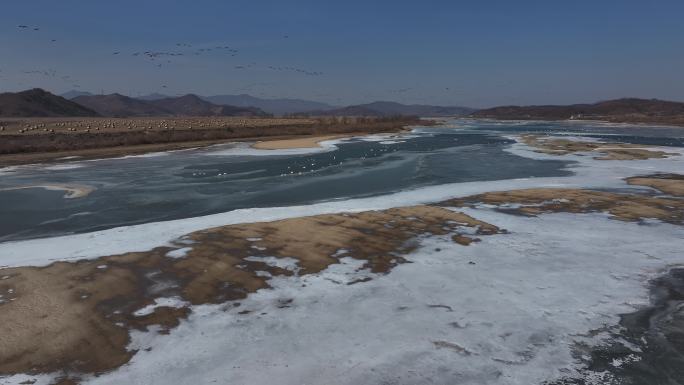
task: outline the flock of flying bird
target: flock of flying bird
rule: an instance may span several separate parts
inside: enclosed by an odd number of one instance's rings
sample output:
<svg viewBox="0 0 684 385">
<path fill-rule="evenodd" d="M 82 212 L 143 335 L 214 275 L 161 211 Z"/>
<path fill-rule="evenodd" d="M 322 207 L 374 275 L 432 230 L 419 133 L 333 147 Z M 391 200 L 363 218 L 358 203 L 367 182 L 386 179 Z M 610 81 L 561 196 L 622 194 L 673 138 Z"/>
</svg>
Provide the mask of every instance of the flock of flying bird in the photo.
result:
<svg viewBox="0 0 684 385">
<path fill-rule="evenodd" d="M 220 45 L 209 47 L 195 47 L 189 43 L 175 43 L 176 51 L 159 51 L 153 50 L 134 52 L 130 53 L 130 56 L 142 58 L 152 63 L 155 67 L 160 69 L 166 65 L 172 64 L 174 59 L 180 57 L 187 57 L 198 56 L 218 52 L 227 54 L 233 57 L 238 56 L 239 50 L 233 47 L 225 45 Z M 320 71 L 313 71 L 301 68 L 286 66 L 277 66 L 273 65 L 259 66 L 254 62 L 243 65 L 235 65 L 234 69 L 241 70 L 253 68 L 260 68 L 273 71 L 286 72 L 290 72 L 308 76 L 320 76 L 324 73 Z M 67 75 L 59 76 L 55 70 L 51 69 L 45 70 L 28 70 L 21 72 L 28 75 L 38 75 L 55 78 L 59 77 L 66 82 L 73 82 L 74 79 Z M 17 29 L 28 31 L 41 31 L 40 27 L 25 25 L 18 25 Z M 123 51 L 113 51 L 112 56 L 122 55 Z M 79 84 L 74 84 L 73 88 L 80 88 Z M 58 41 L 55 39 L 51 39 L 52 44 Z M 289 35 L 284 35 L 283 38 L 288 39 Z M 166 88 L 165 84 L 162 88 Z"/>
<path fill-rule="evenodd" d="M 155 51 L 133 52 L 130 56 L 138 57 L 142 57 L 152 62 L 156 62 L 156 66 L 161 68 L 163 64 L 158 62 L 164 59 L 167 64 L 173 63 L 172 62 L 171 58 L 185 56 L 197 56 L 215 51 L 222 51 L 227 53 L 231 56 L 236 56 L 239 51 L 236 49 L 229 46 L 217 46 L 209 48 L 198 48 L 191 52 Z M 187 43 L 176 43 L 176 47 L 187 48 L 192 48 L 192 45 Z M 112 53 L 115 55 L 119 55 L 121 51 L 117 51 Z"/>
<path fill-rule="evenodd" d="M 159 51 L 153 50 L 133 52 L 129 56 L 142 58 L 151 63 L 157 68 L 160 69 L 166 65 L 172 64 L 174 59 L 181 57 L 187 57 L 198 56 L 218 52 L 227 54 L 233 57 L 237 56 L 240 51 L 238 49 L 225 45 L 218 45 L 210 47 L 196 47 L 189 43 L 175 43 L 176 51 Z M 323 76 L 323 72 L 288 66 L 278 66 L 272 65 L 260 66 L 255 62 L 251 62 L 243 65 L 235 65 L 233 68 L 237 70 L 242 70 L 256 68 L 266 69 L 271 71 L 288 72 L 299 74 L 306 76 Z M 75 79 L 68 75 L 59 76 L 55 70 L 51 69 L 45 70 L 30 70 L 22 71 L 22 73 L 30 75 L 37 75 L 55 78 L 59 78 L 66 82 L 74 82 Z M 18 25 L 17 29 L 28 31 L 40 31 L 40 27 L 25 25 Z M 394 90 L 388 90 L 389 93 L 396 94 L 403 94 L 414 89 L 412 88 L 402 88 Z M 122 55 L 123 51 L 113 51 L 112 56 Z M 77 84 L 71 85 L 77 89 L 81 86 Z M 55 39 L 50 39 L 52 44 L 58 41 Z M 288 39 L 289 35 L 284 35 L 283 38 Z M 161 88 L 168 88 L 164 84 Z M 444 89 L 450 91 L 449 86 Z"/>
</svg>

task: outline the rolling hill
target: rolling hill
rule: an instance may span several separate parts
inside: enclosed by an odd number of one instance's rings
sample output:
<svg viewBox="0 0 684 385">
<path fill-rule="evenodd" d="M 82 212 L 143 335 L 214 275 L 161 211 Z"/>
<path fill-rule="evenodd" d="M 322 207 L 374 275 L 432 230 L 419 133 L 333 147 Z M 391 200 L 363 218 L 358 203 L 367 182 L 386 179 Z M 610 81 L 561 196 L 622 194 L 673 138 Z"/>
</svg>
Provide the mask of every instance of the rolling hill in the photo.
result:
<svg viewBox="0 0 684 385">
<path fill-rule="evenodd" d="M 568 119 L 591 120 L 603 120 L 617 122 L 645 122 L 672 124 L 684 124 L 684 103 L 654 99 L 623 98 L 590 104 L 556 105 L 522 106 L 504 106 L 481 110 L 473 113 L 470 117 L 510 120 L 564 120 Z"/>
<path fill-rule="evenodd" d="M 49 117 L 72 116 L 98 116 L 97 112 L 81 105 L 41 89 L 33 89 L 15 93 L 0 93 L 0 116 L 5 117 Z"/>
</svg>

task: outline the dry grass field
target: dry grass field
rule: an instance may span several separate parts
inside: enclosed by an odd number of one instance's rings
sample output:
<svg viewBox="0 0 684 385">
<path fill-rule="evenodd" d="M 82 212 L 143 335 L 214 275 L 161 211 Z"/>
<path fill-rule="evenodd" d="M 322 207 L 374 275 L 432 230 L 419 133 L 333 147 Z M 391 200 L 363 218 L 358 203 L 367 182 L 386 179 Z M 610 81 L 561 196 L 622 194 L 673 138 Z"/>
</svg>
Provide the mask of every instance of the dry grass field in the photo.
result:
<svg viewBox="0 0 684 385">
<path fill-rule="evenodd" d="M 411 117 L 381 118 L 339 118 L 333 117 L 311 118 L 256 118 L 234 117 L 196 117 L 190 118 L 0 118 L 0 165 L 40 162 L 68 156 L 78 156 L 88 158 L 115 156 L 152 151 L 170 150 L 218 143 L 233 140 L 256 140 L 261 138 L 282 139 L 311 135 L 392 132 L 401 130 L 410 125 L 431 123 Z"/>
<path fill-rule="evenodd" d="M 270 118 L 222 117 L 163 118 L 144 117 L 140 118 L 0 118 L 0 135 L 29 135 L 62 134 L 97 133 L 114 133 L 139 131 L 150 132 L 161 132 L 179 130 L 198 130 L 276 127 L 289 126 L 308 126 L 321 123 L 321 119 Z"/>
</svg>

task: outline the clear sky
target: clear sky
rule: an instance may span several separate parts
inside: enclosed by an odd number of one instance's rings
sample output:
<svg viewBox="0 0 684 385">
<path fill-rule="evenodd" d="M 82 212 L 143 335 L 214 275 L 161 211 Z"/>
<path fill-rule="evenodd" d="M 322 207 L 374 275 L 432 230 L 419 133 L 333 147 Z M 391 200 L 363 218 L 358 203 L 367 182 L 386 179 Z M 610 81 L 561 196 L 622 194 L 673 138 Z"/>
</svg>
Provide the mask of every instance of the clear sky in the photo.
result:
<svg viewBox="0 0 684 385">
<path fill-rule="evenodd" d="M 339 104 L 361 103 L 376 100 L 480 107 L 504 104 L 539 104 L 585 102 L 627 96 L 684 100 L 684 0 L 499 0 L 459 1 L 347 0 L 343 1 L 233 0 L 116 0 L 4 0 L 0 8 L 0 90 L 10 92 L 39 86 L 57 93 L 76 88 L 85 91 L 136 95 L 157 92 L 173 95 L 191 92 L 204 95 L 246 93 L 262 97 L 297 97 Z M 154 61 L 143 52 L 157 53 Z M 158 53 L 184 54 L 180 56 L 163 56 Z"/>
</svg>

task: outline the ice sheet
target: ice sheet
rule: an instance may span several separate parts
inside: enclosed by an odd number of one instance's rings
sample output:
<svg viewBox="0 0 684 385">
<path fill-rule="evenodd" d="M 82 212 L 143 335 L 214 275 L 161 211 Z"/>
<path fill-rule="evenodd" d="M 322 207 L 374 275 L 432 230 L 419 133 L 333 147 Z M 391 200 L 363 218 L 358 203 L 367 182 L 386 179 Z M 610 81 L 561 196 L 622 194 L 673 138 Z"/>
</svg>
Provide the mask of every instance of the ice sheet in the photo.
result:
<svg viewBox="0 0 684 385">
<path fill-rule="evenodd" d="M 89 233 L 5 243 L 0 243 L 0 266 L 43 266 L 58 260 L 68 260 L 99 257 L 99 256 L 146 250 L 165 245 L 188 233 L 212 227 L 242 223 L 269 221 L 311 215 L 345 212 L 356 212 L 427 203 L 491 191 L 541 187 L 586 188 L 640 188 L 626 185 L 623 179 L 630 176 L 662 172 L 681 173 L 684 168 L 684 158 L 680 155 L 662 159 L 623 161 L 595 160 L 591 157 L 574 155 L 557 156 L 535 152 L 524 144 L 516 143 L 507 150 L 517 155 L 539 159 L 562 159 L 576 161 L 570 168 L 576 175 L 565 177 L 528 178 L 505 180 L 457 183 L 426 187 L 376 197 L 326 202 L 301 206 L 242 209 L 200 217 L 122 227 Z M 654 147 L 678 154 L 682 148 Z"/>
</svg>

